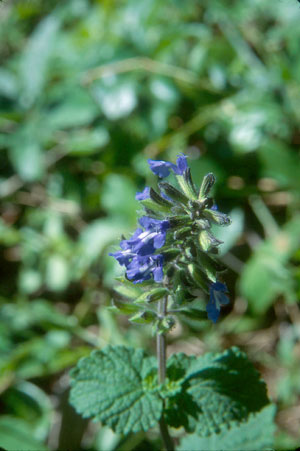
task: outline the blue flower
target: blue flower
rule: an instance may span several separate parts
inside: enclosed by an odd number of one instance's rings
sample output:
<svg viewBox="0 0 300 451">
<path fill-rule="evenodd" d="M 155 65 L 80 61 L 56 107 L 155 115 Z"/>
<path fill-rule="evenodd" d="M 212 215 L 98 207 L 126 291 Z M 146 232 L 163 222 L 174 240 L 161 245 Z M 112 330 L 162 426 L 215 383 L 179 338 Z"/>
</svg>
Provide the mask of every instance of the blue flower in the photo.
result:
<svg viewBox="0 0 300 451">
<path fill-rule="evenodd" d="M 122 240 L 120 244 L 120 246 L 122 250 L 114 253 L 109 253 L 109 255 L 114 257 L 118 262 L 121 265 L 123 265 L 127 267 L 130 262 L 135 255 L 135 252 L 133 251 L 133 247 L 131 244 L 132 241 L 136 240 L 138 236 L 142 233 L 143 233 L 143 229 L 139 228 L 137 228 L 132 237 L 128 240 Z"/>
<path fill-rule="evenodd" d="M 169 176 L 171 169 L 175 174 L 179 175 L 183 175 L 185 170 L 188 169 L 187 161 L 187 157 L 183 154 L 179 154 L 177 158 L 176 165 L 173 163 L 160 160 L 155 160 L 149 159 L 148 162 L 150 168 L 154 174 L 158 175 L 158 177 L 163 178 Z"/>
<path fill-rule="evenodd" d="M 144 200 L 149 198 L 150 196 L 150 187 L 145 187 L 145 189 L 141 192 L 137 192 L 135 197 L 137 201 L 138 200 Z"/>
<path fill-rule="evenodd" d="M 126 266 L 126 273 L 128 278 L 133 280 L 134 283 L 140 283 L 153 277 L 156 282 L 160 282 L 163 277 L 163 256 L 155 254 L 156 250 L 160 248 L 165 244 L 167 231 L 170 226 L 169 221 L 165 220 L 159 220 L 145 216 L 138 221 L 143 228 L 138 228 L 129 240 L 122 240 L 120 246 L 122 250 L 109 254 L 115 258 L 120 264 Z"/>
<path fill-rule="evenodd" d="M 160 160 L 156 160 L 148 159 L 148 163 L 150 167 L 150 168 L 154 174 L 161 178 L 164 178 L 170 175 L 170 170 L 176 168 L 176 165 L 172 163 Z"/>
<path fill-rule="evenodd" d="M 169 227 L 169 221 L 165 220 L 158 220 L 145 216 L 139 219 L 139 223 L 145 230 L 139 228 L 129 240 L 123 240 L 120 245 L 126 252 L 129 248 L 132 252 L 142 256 L 153 254 L 155 250 L 161 248 L 165 244 L 166 236 L 166 232 Z"/>
<path fill-rule="evenodd" d="M 155 282 L 161 282 L 163 278 L 163 256 L 159 254 L 158 255 L 144 256 L 135 256 L 132 260 L 130 264 L 128 265 L 126 274 L 128 278 L 134 282 L 132 283 L 141 283 L 149 279 L 153 276 Z"/>
<path fill-rule="evenodd" d="M 170 226 L 169 220 L 159 220 L 145 216 L 143 216 L 139 221 L 140 225 L 145 228 L 144 234 L 140 235 L 140 239 L 143 240 L 149 241 L 149 239 L 153 239 L 153 245 L 156 250 L 161 247 L 165 244 L 166 236 L 166 232 Z"/>
<path fill-rule="evenodd" d="M 181 153 L 181 154 L 177 156 L 176 164 L 177 162 L 176 169 L 175 168 L 174 171 L 177 175 L 183 175 L 185 171 L 186 170 L 188 169 L 187 158 L 185 155 Z"/>
<path fill-rule="evenodd" d="M 229 304 L 229 300 L 225 293 L 228 291 L 226 285 L 220 282 L 215 282 L 210 285 L 210 299 L 206 307 L 208 318 L 215 323 L 218 319 L 220 312 L 221 306 Z"/>
</svg>

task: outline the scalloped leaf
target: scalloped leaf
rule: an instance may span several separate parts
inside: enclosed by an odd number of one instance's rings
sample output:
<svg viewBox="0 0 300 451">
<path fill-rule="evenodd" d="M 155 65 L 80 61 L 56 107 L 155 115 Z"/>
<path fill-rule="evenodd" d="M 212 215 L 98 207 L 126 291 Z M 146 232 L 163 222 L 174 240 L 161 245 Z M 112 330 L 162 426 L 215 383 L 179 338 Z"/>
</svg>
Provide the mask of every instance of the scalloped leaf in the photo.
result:
<svg viewBox="0 0 300 451">
<path fill-rule="evenodd" d="M 196 434 L 189 435 L 183 438 L 177 450 L 180 451 L 197 451 L 201 449 L 208 451 L 221 451 L 225 450 L 236 451 L 257 451 L 266 449 L 272 447 L 275 427 L 274 421 L 275 405 L 269 405 L 258 413 L 250 415 L 247 421 L 242 423 L 236 423 L 231 425 L 230 429 L 222 427 L 220 434 L 214 434 L 208 437 L 200 437 Z"/>
<path fill-rule="evenodd" d="M 223 427 L 231 427 L 231 423 L 246 421 L 250 414 L 259 411 L 269 403 L 265 384 L 260 378 L 259 374 L 248 359 L 246 355 L 236 348 L 232 348 L 220 354 L 209 354 L 196 358 L 190 357 L 189 367 L 181 382 L 182 390 L 168 400 L 167 411 L 167 423 L 175 427 L 184 426 L 188 432 L 195 432 L 203 437 L 220 432 Z M 176 358 L 178 362 L 179 357 L 173 356 L 168 364 L 172 366 L 172 359 Z"/>
<path fill-rule="evenodd" d="M 80 360 L 77 365 L 71 372 L 71 387 L 70 402 L 83 417 L 91 417 L 111 427 L 114 431 L 126 434 L 132 432 L 145 431 L 156 425 L 162 415 L 163 403 L 158 391 L 155 366 L 155 358 L 147 357 L 142 349 L 135 349 L 122 346 L 108 346 L 100 351 L 93 351 L 90 356 Z"/>
</svg>

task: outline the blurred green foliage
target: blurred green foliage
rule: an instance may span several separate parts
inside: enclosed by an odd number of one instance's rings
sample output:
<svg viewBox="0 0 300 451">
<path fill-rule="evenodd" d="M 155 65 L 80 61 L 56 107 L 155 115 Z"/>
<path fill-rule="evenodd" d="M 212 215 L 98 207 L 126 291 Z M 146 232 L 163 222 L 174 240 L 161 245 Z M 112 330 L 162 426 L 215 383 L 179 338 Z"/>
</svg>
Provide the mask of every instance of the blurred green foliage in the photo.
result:
<svg viewBox="0 0 300 451">
<path fill-rule="evenodd" d="M 232 301 L 222 321 L 212 328 L 188 318 L 170 337 L 170 349 L 200 353 L 204 350 L 220 350 L 234 344 L 246 350 L 267 381 L 271 397 L 278 405 L 276 448 L 289 449 L 299 444 L 300 269 L 299 230 L 300 159 L 300 110 L 299 5 L 293 0 L 196 1 L 78 0 L 53 1 L 29 0 L 3 0 L 0 5 L 0 144 L 1 148 L 0 209 L 1 282 L 0 289 L 0 403 L 3 414 L 0 418 L 0 446 L 9 449 L 49 449 L 142 450 L 159 448 L 156 434 L 119 437 L 99 425 L 91 425 L 77 416 L 67 402 L 67 369 L 92 348 L 108 343 L 152 347 L 149 330 L 116 319 L 105 307 L 110 304 L 115 275 L 121 271 L 107 254 L 110 246 L 135 227 L 137 204 L 134 199 L 135 192 L 153 180 L 147 166 L 147 157 L 172 160 L 183 150 L 189 155 L 194 178 L 199 182 L 206 172 L 213 171 L 218 179 L 215 194 L 218 204 L 233 217 L 233 225 L 219 236 L 225 241 L 222 258 L 229 268 L 227 279 Z"/>
</svg>

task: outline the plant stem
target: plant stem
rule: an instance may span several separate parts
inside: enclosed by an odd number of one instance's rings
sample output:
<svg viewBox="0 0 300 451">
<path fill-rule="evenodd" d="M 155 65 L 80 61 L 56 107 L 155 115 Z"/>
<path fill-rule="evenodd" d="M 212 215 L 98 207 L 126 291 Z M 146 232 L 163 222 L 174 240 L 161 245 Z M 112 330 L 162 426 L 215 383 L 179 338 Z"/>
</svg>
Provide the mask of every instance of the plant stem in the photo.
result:
<svg viewBox="0 0 300 451">
<path fill-rule="evenodd" d="M 167 425 L 165 422 L 164 417 L 162 416 L 159 422 L 160 431 L 162 439 L 164 445 L 164 449 L 167 451 L 174 451 L 174 445 L 170 436 L 169 433 Z"/>
<path fill-rule="evenodd" d="M 166 375 L 166 334 L 157 332 L 157 348 L 158 370 L 158 380 L 160 384 L 164 383 Z M 165 422 L 163 414 L 159 422 L 160 431 L 162 440 L 166 451 L 174 451 L 174 446 L 171 437 L 170 437 L 167 425 Z M 166 317 L 168 297 L 166 297 L 159 301 L 158 306 L 158 312 L 161 318 Z"/>
</svg>

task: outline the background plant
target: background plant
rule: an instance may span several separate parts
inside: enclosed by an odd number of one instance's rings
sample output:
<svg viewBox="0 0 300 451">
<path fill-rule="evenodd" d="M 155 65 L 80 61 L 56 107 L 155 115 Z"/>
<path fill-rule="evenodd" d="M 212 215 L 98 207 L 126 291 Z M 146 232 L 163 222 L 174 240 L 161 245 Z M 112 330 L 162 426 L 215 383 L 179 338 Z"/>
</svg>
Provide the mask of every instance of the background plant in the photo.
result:
<svg viewBox="0 0 300 451">
<path fill-rule="evenodd" d="M 278 406 L 276 448 L 289 449 L 299 444 L 299 384 L 298 380 L 299 316 L 298 304 L 299 294 L 299 88 L 299 9 L 296 1 L 248 1 L 190 2 L 188 7 L 180 2 L 120 2 L 75 1 L 57 2 L 13 2 L 6 0 L 0 4 L 1 106 L 1 257 L 2 269 L 1 298 L 1 404 L 5 413 L 0 422 L 2 437 L 10 427 L 28 437 L 30 449 L 41 449 L 43 443 L 50 448 L 78 448 L 115 449 L 122 438 L 110 435 L 106 429 L 83 422 L 67 405 L 66 370 L 95 346 L 111 343 L 146 347 L 150 340 L 144 329 L 132 327 L 102 307 L 109 304 L 117 266 L 107 254 L 107 247 L 134 228 L 138 205 L 134 199 L 135 192 L 152 183 L 147 167 L 147 157 L 174 161 L 177 154 L 187 148 L 196 184 L 209 172 L 213 172 L 219 181 L 214 193 L 216 203 L 234 219 L 227 232 L 222 258 L 231 269 L 226 278 L 232 301 L 217 329 L 186 318 L 180 334 L 175 329 L 171 335 L 172 350 L 196 353 L 220 350 L 234 344 L 245 350 L 261 371 Z M 127 449 L 156 447 L 155 436 L 140 434 L 126 444 Z M 7 440 L 11 447 L 17 447 L 10 434 Z"/>
</svg>

